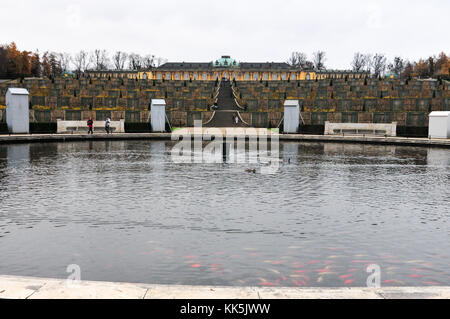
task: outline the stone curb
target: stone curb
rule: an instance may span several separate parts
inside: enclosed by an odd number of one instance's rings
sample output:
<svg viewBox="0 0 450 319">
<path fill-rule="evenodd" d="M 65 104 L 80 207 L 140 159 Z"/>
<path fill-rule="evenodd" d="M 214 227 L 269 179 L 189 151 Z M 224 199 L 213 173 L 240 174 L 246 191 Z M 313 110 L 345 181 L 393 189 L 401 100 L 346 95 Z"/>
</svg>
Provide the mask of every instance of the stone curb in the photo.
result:
<svg viewBox="0 0 450 319">
<path fill-rule="evenodd" d="M 125 283 L 82 281 L 71 285 L 65 280 L 59 279 L 13 276 L 0 276 L 0 298 L 9 299 L 254 299 L 381 299 L 450 299 L 450 286 L 424 287 L 388 287 L 375 289 L 371 288 L 346 287 L 342 288 L 301 288 L 249 287 L 186 286 L 172 285 L 155 285 L 132 283 Z"/>
<path fill-rule="evenodd" d="M 403 137 L 345 136 L 321 135 L 285 134 L 268 134 L 268 138 L 272 136 L 278 137 L 280 141 L 324 142 L 343 143 L 378 144 L 389 145 L 423 146 L 428 147 L 439 147 L 450 148 L 450 139 L 407 138 Z M 103 134 L 96 134 L 92 135 L 80 134 L 43 134 L 21 135 L 0 135 L 0 144 L 22 143 L 41 142 L 57 142 L 80 141 L 109 140 L 171 140 L 171 133 L 117 133 L 109 135 Z"/>
</svg>

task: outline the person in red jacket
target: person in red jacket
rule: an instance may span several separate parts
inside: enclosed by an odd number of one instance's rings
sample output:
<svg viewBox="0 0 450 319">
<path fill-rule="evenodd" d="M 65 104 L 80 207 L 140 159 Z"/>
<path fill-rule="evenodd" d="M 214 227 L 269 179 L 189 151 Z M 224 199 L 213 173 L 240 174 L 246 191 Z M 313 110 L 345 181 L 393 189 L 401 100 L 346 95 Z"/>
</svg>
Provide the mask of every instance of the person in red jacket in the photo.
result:
<svg viewBox="0 0 450 319">
<path fill-rule="evenodd" d="M 88 121 L 87 120 L 88 129 L 89 127 L 88 134 L 93 134 L 93 121 L 91 117 L 90 117 Z"/>
</svg>

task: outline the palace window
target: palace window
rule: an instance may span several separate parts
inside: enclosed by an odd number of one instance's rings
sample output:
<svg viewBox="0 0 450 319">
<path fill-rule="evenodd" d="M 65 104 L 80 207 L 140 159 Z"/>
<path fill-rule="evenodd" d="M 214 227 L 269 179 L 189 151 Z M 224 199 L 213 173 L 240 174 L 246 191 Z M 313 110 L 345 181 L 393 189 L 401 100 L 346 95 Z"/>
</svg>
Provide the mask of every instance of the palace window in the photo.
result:
<svg viewBox="0 0 450 319">
<path fill-rule="evenodd" d="M 203 73 L 203 80 L 205 80 L 206 82 L 207 78 L 207 73 Z"/>
<path fill-rule="evenodd" d="M 180 79 L 179 73 L 176 73 L 175 75 L 175 79 L 178 80 Z"/>
<path fill-rule="evenodd" d="M 146 80 L 147 80 L 148 77 L 146 73 L 143 74 L 143 79 Z"/>
<path fill-rule="evenodd" d="M 157 79 L 160 80 L 162 79 L 162 74 L 161 73 L 157 73 Z"/>
<path fill-rule="evenodd" d="M 293 74 L 292 73 L 291 80 L 295 81 L 296 80 L 296 76 L 297 75 Z"/>
<path fill-rule="evenodd" d="M 306 80 L 310 80 L 310 75 L 308 72 L 306 75 Z"/>
<path fill-rule="evenodd" d="M 282 73 L 281 76 L 282 80 L 286 80 L 286 73 Z"/>
<path fill-rule="evenodd" d="M 215 80 L 218 80 L 219 76 L 217 72 L 214 74 Z"/>
<path fill-rule="evenodd" d="M 266 80 L 268 80 L 268 74 L 266 73 L 263 74 L 263 79 Z"/>
<path fill-rule="evenodd" d="M 255 73 L 254 76 L 254 80 L 257 81 L 258 79 L 258 73 Z"/>
<path fill-rule="evenodd" d="M 198 74 L 196 73 L 194 73 L 194 80 L 197 80 L 198 78 Z"/>
<path fill-rule="evenodd" d="M 277 80 L 278 78 L 276 73 L 275 72 L 272 76 L 272 80 Z"/>
<path fill-rule="evenodd" d="M 187 73 L 184 74 L 184 79 L 187 80 L 189 79 L 189 74 Z"/>
<path fill-rule="evenodd" d="M 170 80 L 171 78 L 171 76 L 170 72 L 167 72 L 166 75 L 166 80 Z"/>
<path fill-rule="evenodd" d="M 249 74 L 247 73 L 245 73 L 245 80 L 248 81 L 249 79 Z"/>
</svg>

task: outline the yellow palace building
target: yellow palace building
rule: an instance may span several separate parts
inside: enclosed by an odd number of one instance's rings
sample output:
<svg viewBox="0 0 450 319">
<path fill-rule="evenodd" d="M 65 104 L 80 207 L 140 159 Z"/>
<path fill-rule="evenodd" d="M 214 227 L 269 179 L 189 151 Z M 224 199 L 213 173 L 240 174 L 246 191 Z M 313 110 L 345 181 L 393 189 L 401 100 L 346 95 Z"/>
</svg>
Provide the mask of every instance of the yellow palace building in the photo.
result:
<svg viewBox="0 0 450 319">
<path fill-rule="evenodd" d="M 370 75 L 366 72 L 360 72 L 333 70 L 318 71 L 310 70 L 300 70 L 282 62 L 239 62 L 229 56 L 224 56 L 213 62 L 168 62 L 154 69 L 134 71 L 88 71 L 85 73 L 95 77 L 113 77 L 137 79 L 164 80 L 207 81 L 213 81 L 224 78 L 224 79 L 240 81 L 286 81 L 309 80 L 333 78 L 362 78 Z"/>
</svg>

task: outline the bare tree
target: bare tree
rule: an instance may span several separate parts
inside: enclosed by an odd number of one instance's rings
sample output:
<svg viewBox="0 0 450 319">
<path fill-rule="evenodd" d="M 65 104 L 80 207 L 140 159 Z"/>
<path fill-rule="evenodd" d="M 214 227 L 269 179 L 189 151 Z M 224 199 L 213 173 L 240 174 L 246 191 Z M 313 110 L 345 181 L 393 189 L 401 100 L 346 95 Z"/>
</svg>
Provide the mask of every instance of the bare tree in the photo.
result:
<svg viewBox="0 0 450 319">
<path fill-rule="evenodd" d="M 71 59 L 72 59 L 70 54 L 65 52 L 63 53 L 57 53 L 57 58 L 62 70 L 65 71 L 69 70 L 70 66 Z"/>
<path fill-rule="evenodd" d="M 159 56 L 156 60 L 156 67 L 158 67 L 166 63 L 167 63 L 167 59 L 160 57 Z"/>
<path fill-rule="evenodd" d="M 298 52 L 292 52 L 290 57 L 288 58 L 287 63 L 288 64 L 293 67 L 297 67 L 298 65 Z"/>
<path fill-rule="evenodd" d="M 73 58 L 73 62 L 75 66 L 76 73 L 79 75 L 87 69 L 89 65 L 88 57 L 88 53 L 85 51 L 82 50 L 76 54 L 75 55 Z"/>
<path fill-rule="evenodd" d="M 303 70 L 308 68 L 308 67 L 310 63 L 307 59 L 307 55 L 305 53 L 299 52 L 292 52 L 291 56 L 288 60 L 287 63 L 293 67 L 298 68 Z"/>
<path fill-rule="evenodd" d="M 96 70 L 107 70 L 109 65 L 109 59 L 108 54 L 106 50 L 97 50 L 99 49 L 92 51 L 90 58 L 92 65 L 93 63 L 93 68 Z"/>
<path fill-rule="evenodd" d="M 132 70 L 139 70 L 143 68 L 143 59 L 141 55 L 135 53 L 131 53 L 130 55 L 129 53 L 129 68 Z"/>
<path fill-rule="evenodd" d="M 128 57 L 128 56 L 125 52 L 117 51 L 113 56 L 113 63 L 116 70 L 123 70 L 127 61 Z"/>
<path fill-rule="evenodd" d="M 352 63 L 351 63 L 353 71 L 358 72 L 360 72 L 364 70 L 368 63 L 368 55 L 363 54 L 359 52 L 355 53 Z"/>
<path fill-rule="evenodd" d="M 382 76 L 384 74 L 386 67 L 386 62 L 387 60 L 384 54 L 380 53 L 378 53 L 373 56 L 372 61 L 371 67 L 372 67 L 373 76 L 376 77 Z"/>
<path fill-rule="evenodd" d="M 155 67 L 155 56 L 150 54 L 151 55 L 147 55 L 142 59 L 143 65 L 143 67 L 146 69 L 151 69 Z"/>
<path fill-rule="evenodd" d="M 372 69 L 373 61 L 373 54 L 365 54 L 365 60 L 366 64 L 365 65 L 364 70 L 370 73 Z"/>
<path fill-rule="evenodd" d="M 315 69 L 320 71 L 325 69 L 326 54 L 324 51 L 317 51 L 313 53 L 313 61 Z"/>
<path fill-rule="evenodd" d="M 393 61 L 393 62 L 388 65 L 388 69 L 394 74 L 398 77 L 400 77 L 405 69 L 405 61 L 400 57 L 395 57 Z"/>
</svg>

